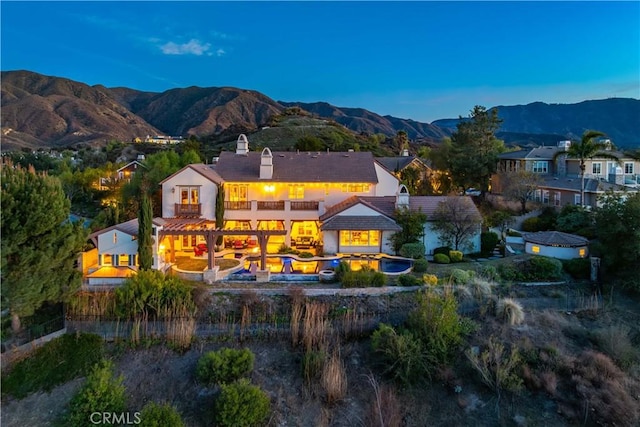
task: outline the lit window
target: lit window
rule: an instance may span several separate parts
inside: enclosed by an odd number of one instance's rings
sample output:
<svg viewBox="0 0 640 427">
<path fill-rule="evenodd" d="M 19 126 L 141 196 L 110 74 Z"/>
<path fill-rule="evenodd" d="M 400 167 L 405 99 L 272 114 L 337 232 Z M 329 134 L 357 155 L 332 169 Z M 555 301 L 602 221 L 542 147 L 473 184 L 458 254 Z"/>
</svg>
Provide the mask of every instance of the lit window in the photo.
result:
<svg viewBox="0 0 640 427">
<path fill-rule="evenodd" d="M 586 249 L 582 248 L 580 249 L 579 250 L 579 256 L 582 258 L 584 258 L 586 254 Z"/>
<path fill-rule="evenodd" d="M 379 246 L 379 231 L 377 230 L 355 231 L 357 230 L 341 230 L 340 233 L 340 246 Z"/>
<path fill-rule="evenodd" d="M 125 254 L 120 254 L 118 257 L 118 265 L 121 266 L 128 266 L 130 261 L 129 259 L 129 255 Z"/>
<path fill-rule="evenodd" d="M 242 201 L 247 201 L 248 197 L 248 186 L 243 184 L 235 184 L 229 186 L 229 201 L 235 202 Z"/>
<path fill-rule="evenodd" d="M 289 188 L 289 199 L 304 199 L 304 185 L 290 185 Z"/>
<path fill-rule="evenodd" d="M 369 192 L 370 190 L 370 184 L 342 184 L 342 192 Z"/>
<path fill-rule="evenodd" d="M 111 266 L 113 263 L 113 256 L 110 254 L 103 254 L 102 257 L 102 265 L 105 266 Z"/>
<path fill-rule="evenodd" d="M 538 253 L 540 252 L 540 247 L 535 245 L 533 246 L 532 247 L 532 252 L 537 254 Z"/>
</svg>

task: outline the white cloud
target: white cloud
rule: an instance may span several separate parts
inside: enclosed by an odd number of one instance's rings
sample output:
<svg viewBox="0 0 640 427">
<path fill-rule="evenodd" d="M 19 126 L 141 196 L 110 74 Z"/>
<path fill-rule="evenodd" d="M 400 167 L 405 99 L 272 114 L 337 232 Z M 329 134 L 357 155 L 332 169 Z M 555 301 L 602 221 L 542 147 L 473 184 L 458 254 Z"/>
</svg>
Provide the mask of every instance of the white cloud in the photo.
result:
<svg viewBox="0 0 640 427">
<path fill-rule="evenodd" d="M 163 53 L 169 55 L 193 55 L 200 56 L 207 53 L 211 47 L 211 43 L 203 43 L 195 39 L 191 39 L 188 43 L 178 44 L 173 42 L 169 42 L 165 44 L 160 47 Z"/>
<path fill-rule="evenodd" d="M 220 57 L 226 54 L 226 51 L 225 50 L 220 48 L 220 49 L 217 50 L 216 53 L 217 56 Z"/>
</svg>

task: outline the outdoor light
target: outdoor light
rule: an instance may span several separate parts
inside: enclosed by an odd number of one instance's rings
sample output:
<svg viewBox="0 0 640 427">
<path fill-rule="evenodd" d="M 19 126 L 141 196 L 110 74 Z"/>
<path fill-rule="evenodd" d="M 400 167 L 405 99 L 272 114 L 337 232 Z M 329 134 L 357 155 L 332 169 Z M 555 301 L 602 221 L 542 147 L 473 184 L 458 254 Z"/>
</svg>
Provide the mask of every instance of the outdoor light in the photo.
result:
<svg viewBox="0 0 640 427">
<path fill-rule="evenodd" d="M 275 186 L 273 185 L 265 185 L 264 189 L 266 193 L 267 192 L 274 192 L 275 188 Z"/>
</svg>

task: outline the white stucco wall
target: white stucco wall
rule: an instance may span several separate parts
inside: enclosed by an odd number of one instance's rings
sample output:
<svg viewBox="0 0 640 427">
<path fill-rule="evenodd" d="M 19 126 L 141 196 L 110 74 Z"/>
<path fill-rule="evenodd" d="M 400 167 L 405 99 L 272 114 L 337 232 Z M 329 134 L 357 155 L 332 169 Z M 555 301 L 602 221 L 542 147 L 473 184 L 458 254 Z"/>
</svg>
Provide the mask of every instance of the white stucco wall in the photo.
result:
<svg viewBox="0 0 640 427">
<path fill-rule="evenodd" d="M 441 240 L 439 234 L 432 228 L 433 224 L 427 221 L 424 228 L 425 234 L 422 241 L 425 246 L 425 253 L 428 255 L 433 255 L 433 251 L 438 247 L 443 246 L 447 244 Z M 481 246 L 481 229 L 479 226 L 476 232 L 466 243 L 468 247 L 458 248 L 465 254 L 480 252 Z"/>
<path fill-rule="evenodd" d="M 379 181 L 375 188 L 375 196 L 395 196 L 397 190 L 399 185 L 399 180 L 391 173 L 377 163 L 374 163 L 375 167 L 377 176 Z"/>
<path fill-rule="evenodd" d="M 568 259 L 581 258 L 580 254 L 580 249 L 584 249 L 584 255 L 582 258 L 587 257 L 589 252 L 587 246 L 577 247 L 558 247 L 546 246 L 535 243 L 525 242 L 525 252 L 531 254 L 551 257 L 559 259 Z M 540 248 L 538 252 L 534 252 L 534 247 Z"/>
<path fill-rule="evenodd" d="M 175 217 L 175 204 L 180 204 L 180 193 L 179 186 L 200 186 L 200 191 L 201 217 L 209 219 L 215 219 L 215 203 L 217 192 L 217 185 L 213 182 L 191 168 L 186 168 L 162 184 L 162 216 L 165 218 Z"/>
</svg>

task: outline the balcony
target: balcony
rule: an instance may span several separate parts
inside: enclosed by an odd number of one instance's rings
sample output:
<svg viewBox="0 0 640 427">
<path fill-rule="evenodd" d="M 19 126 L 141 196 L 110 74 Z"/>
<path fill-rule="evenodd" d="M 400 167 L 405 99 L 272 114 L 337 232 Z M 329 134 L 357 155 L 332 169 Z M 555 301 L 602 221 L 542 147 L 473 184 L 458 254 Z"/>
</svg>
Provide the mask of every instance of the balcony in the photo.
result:
<svg viewBox="0 0 640 427">
<path fill-rule="evenodd" d="M 251 210 L 251 201 L 225 201 L 224 204 L 226 210 Z"/>
<path fill-rule="evenodd" d="M 201 204 L 175 204 L 175 216 L 201 216 Z"/>
<path fill-rule="evenodd" d="M 319 207 L 319 202 L 317 201 L 291 201 L 290 204 L 290 208 L 291 210 L 302 211 L 318 211 Z"/>
<path fill-rule="evenodd" d="M 279 210 L 284 211 L 285 209 L 285 202 L 283 201 L 258 201 L 257 204 L 257 209 L 260 210 Z"/>
</svg>

